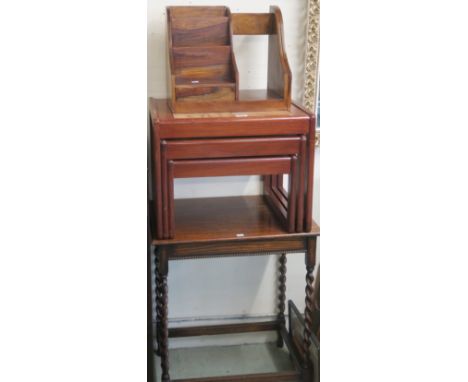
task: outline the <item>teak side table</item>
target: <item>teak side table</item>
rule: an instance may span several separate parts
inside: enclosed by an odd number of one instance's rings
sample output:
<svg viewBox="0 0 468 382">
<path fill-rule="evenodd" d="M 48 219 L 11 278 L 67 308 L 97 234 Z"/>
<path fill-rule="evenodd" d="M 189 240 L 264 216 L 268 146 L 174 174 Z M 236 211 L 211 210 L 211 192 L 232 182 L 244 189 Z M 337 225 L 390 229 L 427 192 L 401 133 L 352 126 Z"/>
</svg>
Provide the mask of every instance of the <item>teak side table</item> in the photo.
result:
<svg viewBox="0 0 468 382">
<path fill-rule="evenodd" d="M 173 239 L 176 231 L 176 223 L 173 211 L 174 198 L 173 187 L 175 178 L 188 177 L 250 175 L 263 175 L 265 182 L 264 192 L 266 200 L 289 233 L 310 231 L 312 226 L 312 202 L 315 135 L 315 116 L 293 103 L 289 110 L 238 113 L 182 114 L 173 113 L 167 100 L 149 99 L 150 118 L 152 183 L 155 203 L 155 239 Z M 289 174 L 289 192 L 285 191 L 282 184 L 283 174 Z"/>
<path fill-rule="evenodd" d="M 178 380 L 183 382 L 210 381 L 288 381 L 315 382 L 310 354 L 313 348 L 313 272 L 315 265 L 316 242 L 320 229 L 312 220 L 312 197 L 315 133 L 315 116 L 293 103 L 289 110 L 244 112 L 226 112 L 206 114 L 176 114 L 170 109 L 168 100 L 150 99 L 151 182 L 153 191 L 153 199 L 149 205 L 151 247 L 156 259 L 156 286 L 155 295 L 157 318 L 157 352 L 161 356 L 162 382 L 170 381 L 168 354 L 169 337 L 179 337 L 265 331 L 278 331 L 278 346 L 287 346 L 295 367 L 294 371 L 276 373 Z M 205 257 L 267 255 L 279 254 L 279 278 L 278 315 L 275 321 L 242 324 L 169 329 L 168 324 L 168 291 L 167 278 L 171 260 Z M 174 179 L 180 177 L 251 175 L 263 175 L 264 194 L 257 196 L 174 200 Z M 300 317 L 302 335 L 287 329 L 285 323 L 286 253 L 305 253 L 306 272 L 306 308 L 304 318 Z M 283 174 L 289 174 L 289 191 L 283 189 Z M 294 304 L 289 302 L 289 317 L 294 313 Z"/>
</svg>

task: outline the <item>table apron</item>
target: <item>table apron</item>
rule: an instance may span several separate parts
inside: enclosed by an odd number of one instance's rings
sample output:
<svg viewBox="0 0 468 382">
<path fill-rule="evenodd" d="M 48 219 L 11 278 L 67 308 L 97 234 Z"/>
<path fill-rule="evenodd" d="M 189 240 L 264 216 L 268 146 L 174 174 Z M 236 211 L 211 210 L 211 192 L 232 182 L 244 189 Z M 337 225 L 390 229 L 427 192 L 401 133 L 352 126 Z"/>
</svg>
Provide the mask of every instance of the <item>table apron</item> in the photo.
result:
<svg viewBox="0 0 468 382">
<path fill-rule="evenodd" d="M 209 256 L 224 257 L 244 256 L 255 255 L 268 255 L 286 252 L 306 252 L 307 248 L 307 237 L 300 236 L 283 239 L 267 239 L 269 238 L 250 240 L 238 240 L 218 242 L 194 243 L 182 243 L 170 245 L 163 245 L 158 249 L 166 252 L 170 260 L 174 260 L 188 258 Z"/>
</svg>

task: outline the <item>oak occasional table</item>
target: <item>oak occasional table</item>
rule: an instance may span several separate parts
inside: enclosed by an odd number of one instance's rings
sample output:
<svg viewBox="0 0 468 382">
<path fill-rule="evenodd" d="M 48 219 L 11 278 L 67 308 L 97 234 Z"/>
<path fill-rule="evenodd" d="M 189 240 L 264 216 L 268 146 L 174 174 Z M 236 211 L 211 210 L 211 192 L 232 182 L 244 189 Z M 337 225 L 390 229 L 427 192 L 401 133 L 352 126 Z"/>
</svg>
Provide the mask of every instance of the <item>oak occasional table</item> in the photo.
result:
<svg viewBox="0 0 468 382">
<path fill-rule="evenodd" d="M 319 235 L 319 228 L 314 221 L 310 231 L 299 233 L 288 233 L 267 204 L 264 196 L 242 196 L 194 199 L 181 199 L 175 200 L 174 214 L 177 228 L 173 239 L 155 240 L 154 217 L 151 213 L 149 251 L 149 260 L 154 255 L 156 266 L 155 270 L 156 288 L 152 291 L 156 303 L 157 321 L 156 338 L 157 347 L 156 352 L 161 358 L 162 382 L 171 381 L 168 354 L 169 338 L 267 331 L 276 331 L 278 335 L 278 346 L 286 345 L 296 370 L 283 372 L 218 377 L 179 379 L 178 382 L 225 381 L 233 382 L 242 381 L 297 381 L 308 382 L 314 380 L 310 353 L 313 330 L 312 325 L 314 311 L 313 292 L 313 273 L 316 262 L 316 242 Z M 279 254 L 278 314 L 275 320 L 252 323 L 178 328 L 168 328 L 168 286 L 167 279 L 171 261 L 194 258 L 264 255 Z M 306 307 L 304 314 L 302 343 L 298 344 L 286 326 L 285 312 L 286 306 L 286 254 L 305 253 Z M 154 210 L 150 201 L 150 211 Z"/>
</svg>

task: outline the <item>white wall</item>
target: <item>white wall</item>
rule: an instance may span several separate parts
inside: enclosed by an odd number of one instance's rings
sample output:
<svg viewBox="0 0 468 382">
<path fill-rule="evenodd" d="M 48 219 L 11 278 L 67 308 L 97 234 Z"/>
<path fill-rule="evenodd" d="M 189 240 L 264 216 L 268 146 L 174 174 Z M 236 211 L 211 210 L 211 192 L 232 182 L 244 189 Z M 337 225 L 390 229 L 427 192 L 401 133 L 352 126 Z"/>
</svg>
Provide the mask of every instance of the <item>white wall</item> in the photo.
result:
<svg viewBox="0 0 468 382">
<path fill-rule="evenodd" d="M 169 316 L 172 324 L 182 323 L 187 326 L 187 321 L 202 320 L 215 321 L 250 317 L 269 316 L 275 314 L 276 304 L 277 256 L 253 257 L 191 260 L 171 262 L 169 277 Z M 271 2 L 238 0 L 210 1 L 170 1 L 148 0 L 148 96 L 164 99 L 167 95 L 166 82 L 166 18 L 165 7 L 169 5 L 225 5 L 230 7 L 232 12 L 267 12 L 271 4 L 280 6 L 283 14 L 287 54 L 293 75 L 293 84 L 292 89 L 293 99 L 300 102 L 303 94 L 303 69 L 305 38 L 307 0 L 276 0 Z M 175 192 L 176 198 L 257 194 L 261 192 L 261 183 L 258 177 L 229 177 L 223 178 L 185 179 L 176 181 Z M 264 88 L 266 83 L 267 51 L 265 37 L 261 36 L 250 38 L 239 36 L 235 39 L 236 57 L 239 69 L 241 88 Z M 295 254 L 288 257 L 287 299 L 293 299 L 300 309 L 304 309 L 305 272 L 303 255 Z M 314 219 L 319 222 L 319 152 L 316 158 L 314 209 Z M 172 344 L 195 345 L 205 342 L 198 339 L 173 341 Z M 253 337 L 239 336 L 230 338 L 230 342 L 246 342 Z M 209 338 L 210 343 L 215 342 L 216 338 Z"/>
</svg>

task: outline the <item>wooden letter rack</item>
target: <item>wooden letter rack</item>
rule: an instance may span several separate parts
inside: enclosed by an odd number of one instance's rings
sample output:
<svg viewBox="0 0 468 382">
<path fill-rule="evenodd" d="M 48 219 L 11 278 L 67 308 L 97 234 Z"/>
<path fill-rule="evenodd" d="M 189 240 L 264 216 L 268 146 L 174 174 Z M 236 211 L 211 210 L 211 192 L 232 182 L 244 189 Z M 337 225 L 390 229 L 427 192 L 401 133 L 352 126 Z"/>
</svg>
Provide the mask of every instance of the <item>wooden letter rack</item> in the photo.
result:
<svg viewBox="0 0 468 382">
<path fill-rule="evenodd" d="M 169 59 L 170 72 L 169 85 L 171 109 L 177 113 L 270 110 L 289 110 L 291 102 L 291 73 L 284 48 L 283 25 L 281 12 L 278 7 L 271 7 L 270 13 L 250 14 L 232 14 L 227 7 L 181 7 L 167 7 Z M 233 47 L 233 35 L 268 35 L 268 81 L 267 88 L 259 91 L 239 91 L 239 74 Z"/>
</svg>

